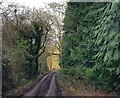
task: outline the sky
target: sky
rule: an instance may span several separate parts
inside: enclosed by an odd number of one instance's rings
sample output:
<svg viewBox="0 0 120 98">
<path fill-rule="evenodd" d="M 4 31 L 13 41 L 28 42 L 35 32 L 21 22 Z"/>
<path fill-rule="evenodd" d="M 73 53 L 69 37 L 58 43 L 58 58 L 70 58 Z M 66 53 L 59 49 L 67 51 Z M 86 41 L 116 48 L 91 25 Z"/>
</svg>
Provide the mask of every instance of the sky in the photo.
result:
<svg viewBox="0 0 120 98">
<path fill-rule="evenodd" d="M 45 3 L 49 3 L 54 2 L 58 3 L 66 0 L 5 0 L 8 2 L 13 2 L 17 3 L 21 5 L 29 6 L 31 8 L 35 8 L 33 7 L 37 8 L 40 8 L 45 6 Z"/>
</svg>

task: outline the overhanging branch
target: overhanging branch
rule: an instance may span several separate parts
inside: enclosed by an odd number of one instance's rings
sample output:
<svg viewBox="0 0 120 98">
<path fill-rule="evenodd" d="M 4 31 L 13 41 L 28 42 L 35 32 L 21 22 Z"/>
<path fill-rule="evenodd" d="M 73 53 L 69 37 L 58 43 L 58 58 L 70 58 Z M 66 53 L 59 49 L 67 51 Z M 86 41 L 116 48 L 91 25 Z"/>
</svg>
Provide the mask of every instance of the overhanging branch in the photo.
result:
<svg viewBox="0 0 120 98">
<path fill-rule="evenodd" d="M 41 49 L 43 50 L 37 55 L 36 60 L 37 61 L 40 56 L 44 53 L 46 46 L 47 37 L 48 33 L 48 28 L 46 28 L 47 31 L 46 32 L 43 44 L 42 45 L 40 48 Z M 43 48 L 44 49 L 42 49 L 42 48 Z"/>
<path fill-rule="evenodd" d="M 45 45 L 42 51 L 37 55 L 36 59 L 37 59 L 44 53 L 46 46 L 47 45 Z"/>
<path fill-rule="evenodd" d="M 45 34 L 44 41 L 40 48 L 41 50 L 43 48 L 47 40 L 48 31 L 47 27 L 46 30 L 47 30 Z"/>
</svg>

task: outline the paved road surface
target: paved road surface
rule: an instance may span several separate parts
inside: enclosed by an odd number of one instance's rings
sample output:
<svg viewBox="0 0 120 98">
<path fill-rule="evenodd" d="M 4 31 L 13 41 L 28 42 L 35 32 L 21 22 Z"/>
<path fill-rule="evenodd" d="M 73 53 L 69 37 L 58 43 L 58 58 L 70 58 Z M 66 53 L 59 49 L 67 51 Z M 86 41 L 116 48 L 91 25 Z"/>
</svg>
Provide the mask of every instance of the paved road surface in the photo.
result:
<svg viewBox="0 0 120 98">
<path fill-rule="evenodd" d="M 56 74 L 57 73 L 53 72 L 49 74 L 48 74 L 42 78 L 43 79 L 39 81 L 31 91 L 23 95 L 23 97 L 28 96 L 34 96 L 32 97 L 39 96 L 60 96 L 61 94 L 61 93 L 57 84 L 56 78 Z"/>
</svg>

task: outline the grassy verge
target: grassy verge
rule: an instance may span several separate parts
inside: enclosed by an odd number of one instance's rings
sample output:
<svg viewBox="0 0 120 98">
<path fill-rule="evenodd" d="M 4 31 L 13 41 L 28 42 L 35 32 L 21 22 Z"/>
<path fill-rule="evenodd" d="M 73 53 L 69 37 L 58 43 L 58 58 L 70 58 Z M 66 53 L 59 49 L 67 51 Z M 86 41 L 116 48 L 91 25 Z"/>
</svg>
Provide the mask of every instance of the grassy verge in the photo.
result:
<svg viewBox="0 0 120 98">
<path fill-rule="evenodd" d="M 117 95 L 113 92 L 109 93 L 106 92 L 109 92 L 102 89 L 98 89 L 92 84 L 85 79 L 81 77 L 72 76 L 64 74 L 63 73 L 61 70 L 58 74 L 59 78 L 58 76 L 59 85 L 60 83 L 62 90 L 62 95 L 65 96 L 115 96 Z"/>
</svg>

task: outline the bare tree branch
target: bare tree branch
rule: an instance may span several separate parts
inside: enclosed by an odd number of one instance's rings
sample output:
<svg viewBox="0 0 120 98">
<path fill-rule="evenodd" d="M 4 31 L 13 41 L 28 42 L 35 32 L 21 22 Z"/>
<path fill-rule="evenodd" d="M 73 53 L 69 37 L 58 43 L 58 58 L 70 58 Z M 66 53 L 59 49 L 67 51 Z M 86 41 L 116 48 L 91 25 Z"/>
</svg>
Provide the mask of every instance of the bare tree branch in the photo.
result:
<svg viewBox="0 0 120 98">
<path fill-rule="evenodd" d="M 43 48 L 43 50 L 37 55 L 36 59 L 37 61 L 39 57 L 44 53 L 46 46 L 46 44 Z"/>
<path fill-rule="evenodd" d="M 47 30 L 45 34 L 44 41 L 40 48 L 41 50 L 43 48 L 45 43 L 46 43 L 47 39 L 48 32 L 49 32 L 47 28 L 45 29 Z"/>
</svg>

